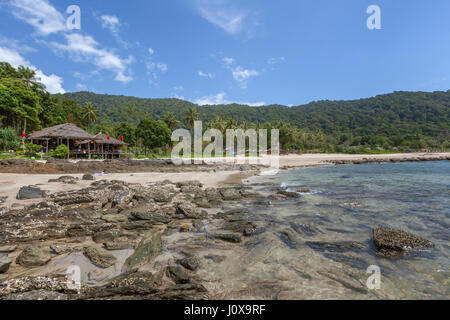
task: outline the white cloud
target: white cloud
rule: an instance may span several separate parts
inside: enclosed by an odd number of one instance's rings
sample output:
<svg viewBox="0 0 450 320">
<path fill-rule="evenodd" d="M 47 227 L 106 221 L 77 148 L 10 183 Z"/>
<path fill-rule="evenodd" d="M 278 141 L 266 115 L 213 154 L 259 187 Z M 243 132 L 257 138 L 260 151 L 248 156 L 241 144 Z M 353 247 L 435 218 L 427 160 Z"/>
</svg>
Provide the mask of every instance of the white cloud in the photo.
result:
<svg viewBox="0 0 450 320">
<path fill-rule="evenodd" d="M 208 105 L 224 105 L 235 104 L 233 103 L 239 104 L 246 105 L 254 107 L 261 106 L 265 105 L 265 102 L 248 102 L 230 101 L 226 99 L 225 100 L 226 93 L 222 92 L 215 95 L 213 95 L 205 96 L 195 100 L 194 103 L 195 103 L 201 106 Z"/>
<path fill-rule="evenodd" d="M 149 48 L 148 51 L 150 55 L 152 55 L 156 52 L 151 48 Z"/>
<path fill-rule="evenodd" d="M 115 80 L 124 83 L 128 83 L 134 79 L 129 75 L 125 75 L 128 65 L 135 61 L 132 55 L 125 59 L 111 52 L 101 48 L 92 36 L 84 36 L 79 34 L 73 33 L 64 35 L 68 43 L 64 44 L 53 42 L 52 46 L 57 49 L 69 52 L 76 61 L 88 62 L 93 64 L 102 69 L 112 71 L 116 73 Z"/>
<path fill-rule="evenodd" d="M 226 66 L 228 66 L 234 63 L 234 59 L 229 57 L 225 57 L 224 59 L 223 57 L 223 62 L 224 62 Z"/>
<path fill-rule="evenodd" d="M 13 14 L 18 18 L 32 25 L 37 31 L 39 34 L 46 35 L 66 30 L 66 21 L 63 15 L 57 10 L 46 0 L 13 0 L 8 3 L 13 7 Z"/>
<path fill-rule="evenodd" d="M 242 67 L 238 66 L 232 70 L 232 74 L 234 79 L 239 83 L 241 87 L 246 88 L 248 80 L 252 77 L 258 76 L 261 74 L 260 73 L 254 70 L 243 69 Z"/>
<path fill-rule="evenodd" d="M 85 91 L 87 90 L 87 86 L 83 84 L 79 83 L 76 84 L 76 89 L 81 91 Z"/>
<path fill-rule="evenodd" d="M 209 79 L 211 79 L 215 77 L 215 75 L 211 73 L 205 73 L 201 71 L 198 71 L 198 75 L 201 77 L 211 78 Z"/>
<path fill-rule="evenodd" d="M 149 48 L 149 53 L 150 57 L 149 57 L 146 62 L 147 74 L 152 78 L 149 80 L 150 84 L 155 83 L 158 81 L 158 72 L 163 73 L 167 72 L 168 68 L 168 64 L 161 62 L 155 62 L 153 58 L 153 56 L 155 52 L 152 48 Z"/>
<path fill-rule="evenodd" d="M 53 74 L 49 75 L 44 74 L 42 71 L 34 66 L 28 61 L 21 56 L 20 53 L 12 49 L 5 47 L 0 47 L 0 61 L 4 61 L 10 63 L 13 67 L 17 68 L 19 66 L 29 67 L 31 69 L 35 70 L 37 79 L 46 86 L 47 91 L 53 94 L 58 93 L 65 93 L 65 90 L 62 88 L 63 80 L 62 78 L 58 76 Z"/>
<path fill-rule="evenodd" d="M 184 89 L 184 87 L 182 86 L 175 86 L 173 89 L 176 91 L 183 91 Z"/>
<path fill-rule="evenodd" d="M 109 15 L 102 15 L 100 18 L 100 19 L 102 23 L 102 28 L 107 29 L 109 29 L 113 34 L 117 34 L 119 30 L 119 28 L 121 24 L 119 19 L 117 16 Z"/>
<path fill-rule="evenodd" d="M 228 1 L 218 0 L 196 0 L 196 8 L 199 14 L 205 19 L 211 23 L 219 27 L 229 34 L 236 34 L 240 32 L 244 29 L 244 23 L 246 18 L 246 14 L 242 11 L 232 7 Z"/>
<path fill-rule="evenodd" d="M 162 72 L 164 73 L 165 72 L 169 69 L 168 68 L 167 64 L 163 63 L 157 63 L 156 67 Z"/>
</svg>

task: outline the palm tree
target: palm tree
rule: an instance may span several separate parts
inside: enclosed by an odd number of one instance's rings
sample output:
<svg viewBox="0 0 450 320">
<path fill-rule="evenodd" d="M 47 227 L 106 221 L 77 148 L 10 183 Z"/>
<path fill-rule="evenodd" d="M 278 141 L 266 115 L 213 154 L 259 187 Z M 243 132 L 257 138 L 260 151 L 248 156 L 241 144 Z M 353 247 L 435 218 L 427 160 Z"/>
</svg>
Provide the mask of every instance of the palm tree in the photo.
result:
<svg viewBox="0 0 450 320">
<path fill-rule="evenodd" d="M 90 130 L 90 126 L 93 121 L 97 121 L 98 117 L 97 119 L 96 111 L 94 106 L 91 102 L 87 102 L 83 107 L 84 111 L 83 119 L 87 121 L 88 130 Z"/>
<path fill-rule="evenodd" d="M 165 114 L 163 120 L 172 131 L 176 129 L 179 124 L 179 121 L 175 119 L 175 117 L 173 113 L 169 112 Z"/>
<path fill-rule="evenodd" d="M 38 82 L 40 79 L 36 77 L 36 71 L 27 67 L 19 66 L 18 69 L 18 73 L 21 78 L 26 85 L 29 90 L 32 86 L 36 88 L 41 90 L 46 89 L 44 85 Z"/>
<path fill-rule="evenodd" d="M 189 108 L 186 113 L 185 120 L 186 123 L 191 130 L 194 128 L 194 122 L 198 120 L 199 114 L 198 110 L 195 108 Z"/>
<path fill-rule="evenodd" d="M 226 127 L 227 131 L 229 129 L 235 129 L 237 126 L 237 121 L 230 117 L 227 121 L 226 123 Z"/>
<path fill-rule="evenodd" d="M 217 115 L 213 120 L 208 123 L 208 128 L 215 129 L 216 129 L 223 133 L 225 132 L 225 128 L 226 124 L 224 120 L 223 120 L 221 116 Z"/>
</svg>

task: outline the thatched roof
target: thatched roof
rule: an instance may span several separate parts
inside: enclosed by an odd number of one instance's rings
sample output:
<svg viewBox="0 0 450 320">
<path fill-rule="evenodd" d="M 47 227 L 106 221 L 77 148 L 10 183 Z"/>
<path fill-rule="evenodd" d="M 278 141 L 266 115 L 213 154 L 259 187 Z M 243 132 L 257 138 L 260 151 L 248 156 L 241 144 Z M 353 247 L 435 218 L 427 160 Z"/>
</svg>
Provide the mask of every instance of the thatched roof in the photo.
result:
<svg viewBox="0 0 450 320">
<path fill-rule="evenodd" d="M 110 136 L 108 141 L 108 136 L 102 133 L 100 133 L 94 136 L 94 138 L 95 142 L 103 144 L 118 145 L 127 145 L 124 142 L 119 140 L 112 137 L 111 138 Z"/>
<path fill-rule="evenodd" d="M 52 127 L 46 128 L 40 131 L 34 132 L 29 135 L 28 139 L 44 139 L 48 138 L 81 139 L 92 139 L 95 137 L 85 131 L 70 123 L 59 125 Z"/>
</svg>

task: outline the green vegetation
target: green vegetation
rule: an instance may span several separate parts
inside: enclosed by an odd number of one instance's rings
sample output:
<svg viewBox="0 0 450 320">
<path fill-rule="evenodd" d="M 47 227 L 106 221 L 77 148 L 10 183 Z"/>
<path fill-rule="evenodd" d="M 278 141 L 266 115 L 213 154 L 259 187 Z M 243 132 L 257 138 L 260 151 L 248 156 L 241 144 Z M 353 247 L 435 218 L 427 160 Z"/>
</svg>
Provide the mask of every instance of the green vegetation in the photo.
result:
<svg viewBox="0 0 450 320">
<path fill-rule="evenodd" d="M 49 153 L 50 157 L 58 159 L 62 159 L 66 158 L 69 154 L 69 149 L 66 145 L 62 144 L 61 144 L 54 150 L 50 152 Z"/>
<path fill-rule="evenodd" d="M 204 121 L 203 130 L 214 128 L 224 133 L 228 129 L 267 129 L 269 137 L 271 128 L 280 129 L 280 143 L 283 150 L 306 152 L 378 153 L 424 150 L 442 151 L 450 149 L 450 90 L 445 92 L 396 92 L 367 99 L 348 101 L 321 101 L 294 107 L 275 105 L 260 107 L 251 107 L 237 104 L 213 106 L 200 106 L 178 99 L 144 99 L 132 97 L 96 94 L 88 92 L 69 93 L 62 95 L 50 95 L 36 78 L 34 71 L 24 67 L 14 68 L 7 63 L 0 62 L 0 150 L 17 150 L 20 145 L 20 134 L 63 123 L 70 122 L 94 134 L 101 132 L 121 139 L 129 145 L 129 152 L 135 155 L 167 155 L 171 142 L 171 132 L 178 128 L 193 128 L 194 120 Z"/>
</svg>

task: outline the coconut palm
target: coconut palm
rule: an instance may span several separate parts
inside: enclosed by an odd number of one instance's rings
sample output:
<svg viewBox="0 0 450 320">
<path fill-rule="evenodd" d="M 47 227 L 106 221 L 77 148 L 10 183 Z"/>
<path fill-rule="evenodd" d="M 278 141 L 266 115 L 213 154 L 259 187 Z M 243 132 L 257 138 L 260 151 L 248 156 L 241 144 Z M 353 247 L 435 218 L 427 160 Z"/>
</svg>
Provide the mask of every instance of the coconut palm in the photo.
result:
<svg viewBox="0 0 450 320">
<path fill-rule="evenodd" d="M 83 114 L 83 120 L 87 121 L 88 130 L 90 130 L 91 126 L 91 123 L 97 121 L 97 117 L 95 108 L 93 104 L 91 102 L 87 102 L 83 107 L 84 111 L 83 109 L 84 116 Z"/>
<path fill-rule="evenodd" d="M 191 130 L 195 127 L 194 126 L 195 121 L 197 121 L 199 117 L 199 113 L 197 109 L 195 108 L 189 108 L 186 113 L 185 120 L 186 123 Z"/>
<path fill-rule="evenodd" d="M 178 127 L 179 123 L 179 121 L 175 119 L 175 117 L 173 113 L 169 112 L 165 114 L 163 120 L 172 131 L 176 129 Z"/>
<path fill-rule="evenodd" d="M 208 128 L 212 129 L 216 129 L 223 133 L 224 133 L 226 124 L 222 117 L 217 115 L 213 120 L 208 123 Z"/>
<path fill-rule="evenodd" d="M 18 69 L 18 73 L 22 80 L 26 85 L 29 90 L 32 86 L 40 90 L 44 90 L 45 86 L 37 81 L 41 80 L 40 79 L 36 77 L 36 71 L 27 67 L 19 66 Z"/>
</svg>

